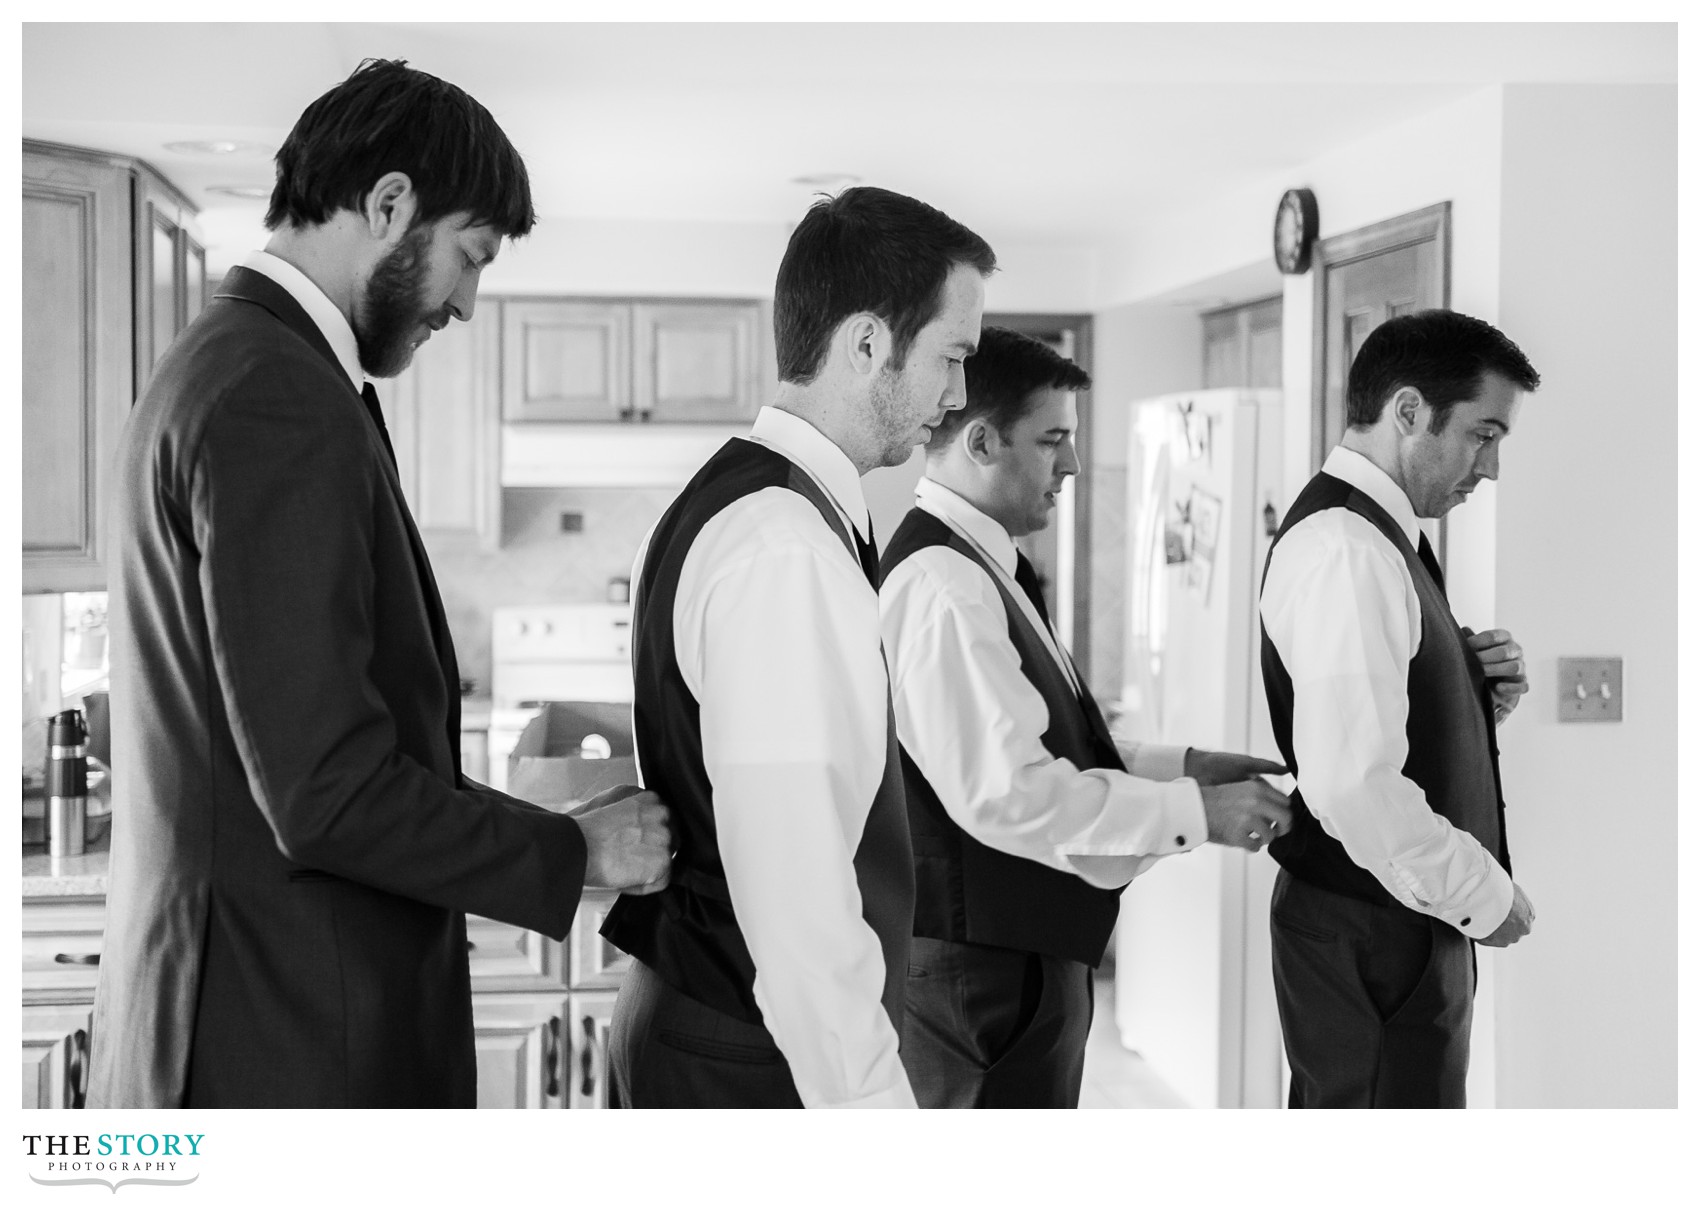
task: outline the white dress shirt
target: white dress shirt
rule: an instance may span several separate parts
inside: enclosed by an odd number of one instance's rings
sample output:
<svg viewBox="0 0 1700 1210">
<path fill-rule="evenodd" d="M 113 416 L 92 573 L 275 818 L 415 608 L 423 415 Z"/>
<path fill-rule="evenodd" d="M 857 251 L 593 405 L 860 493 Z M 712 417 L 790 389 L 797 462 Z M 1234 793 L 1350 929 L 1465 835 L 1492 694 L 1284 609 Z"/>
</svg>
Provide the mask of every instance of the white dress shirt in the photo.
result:
<svg viewBox="0 0 1700 1210">
<path fill-rule="evenodd" d="M 877 599 L 856 558 L 806 497 L 786 488 L 769 488 L 738 499 L 701 528 L 682 564 L 673 616 L 676 659 L 685 683 L 699 704 L 703 758 L 711 785 L 719 849 L 733 907 L 755 968 L 754 995 L 765 1024 L 788 1063 L 805 1107 L 914 1107 L 915 1098 L 898 1056 L 898 1035 L 881 1003 L 886 968 L 878 937 L 864 919 L 853 860 L 886 765 L 888 675 L 881 655 Z M 810 473 L 865 539 L 869 523 L 858 472 L 841 450 L 809 423 L 789 413 L 763 407 L 750 436 Z M 640 551 L 632 580 L 640 584 L 644 551 Z"/>
<path fill-rule="evenodd" d="M 1293 526 L 1276 546 L 1259 605 L 1264 626 L 1294 684 L 1293 748 L 1302 798 L 1327 832 L 1400 903 L 1445 921 L 1474 939 L 1490 935 L 1508 915 L 1513 899 L 1511 878 L 1477 840 L 1431 809 L 1421 788 L 1401 773 L 1408 757 L 1408 670 L 1422 640 L 1422 609 L 1404 557 L 1371 522 L 1346 508 L 1314 512 Z M 1415 547 L 1421 535 L 1413 506 L 1389 476 L 1360 454 L 1339 446 L 1325 460 L 1323 471 L 1359 489 L 1389 513 Z"/>
<path fill-rule="evenodd" d="M 355 390 L 361 390 L 365 377 L 359 363 L 357 339 L 346 317 L 317 284 L 298 268 L 276 255 L 261 250 L 252 252 L 243 260 L 241 266 L 266 276 L 289 293 L 302 307 L 323 335 Z"/>
<path fill-rule="evenodd" d="M 1164 855 L 1197 847 L 1208 835 L 1197 783 L 1181 776 L 1186 749 L 1156 745 L 1123 749 L 1130 770 L 1086 769 L 1051 754 L 1041 742 L 1050 720 L 1045 698 L 1021 670 L 1021 657 L 1009 638 L 1009 621 L 1000 591 L 979 564 L 947 546 L 920 549 L 895 567 L 880 590 L 879 602 L 899 738 L 953 821 L 986 846 L 1078 876 L 1099 888 L 1119 888 Z M 1079 684 L 1072 662 L 1014 580 L 1018 549 L 1004 527 L 949 489 L 924 477 L 916 488 L 917 504 L 978 547 L 1003 577 L 1005 586 L 1071 680 Z"/>
</svg>

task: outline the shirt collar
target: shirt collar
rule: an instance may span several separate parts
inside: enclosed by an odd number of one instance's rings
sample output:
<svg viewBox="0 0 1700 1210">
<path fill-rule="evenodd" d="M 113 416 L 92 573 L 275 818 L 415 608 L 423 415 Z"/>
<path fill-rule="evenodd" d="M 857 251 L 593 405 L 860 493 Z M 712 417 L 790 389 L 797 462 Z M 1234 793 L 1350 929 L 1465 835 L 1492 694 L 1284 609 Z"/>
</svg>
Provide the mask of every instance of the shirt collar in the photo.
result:
<svg viewBox="0 0 1700 1210">
<path fill-rule="evenodd" d="M 1342 480 L 1366 494 L 1398 523 L 1413 547 L 1417 547 L 1421 531 L 1414 509 L 1404 491 L 1378 466 L 1361 454 L 1342 446 L 1338 446 L 1330 452 L 1322 468 L 1323 472 Z"/>
<path fill-rule="evenodd" d="M 953 523 L 977 543 L 1005 572 L 1013 577 L 1017 568 L 1018 550 L 1012 538 L 1004 527 L 954 491 L 925 476 L 915 486 L 918 506 L 935 516 Z"/>
<path fill-rule="evenodd" d="M 810 473 L 828 493 L 863 541 L 870 541 L 868 512 L 859 475 L 846 454 L 832 441 L 806 420 L 771 406 L 764 406 L 759 411 L 751 431 L 752 437 L 773 447 Z"/>
<path fill-rule="evenodd" d="M 249 253 L 242 263 L 243 267 L 264 275 L 288 292 L 303 309 L 323 334 L 338 362 L 356 391 L 360 391 L 365 376 L 360 366 L 357 340 L 348 320 L 317 284 L 298 268 L 276 255 L 260 250 Z"/>
</svg>

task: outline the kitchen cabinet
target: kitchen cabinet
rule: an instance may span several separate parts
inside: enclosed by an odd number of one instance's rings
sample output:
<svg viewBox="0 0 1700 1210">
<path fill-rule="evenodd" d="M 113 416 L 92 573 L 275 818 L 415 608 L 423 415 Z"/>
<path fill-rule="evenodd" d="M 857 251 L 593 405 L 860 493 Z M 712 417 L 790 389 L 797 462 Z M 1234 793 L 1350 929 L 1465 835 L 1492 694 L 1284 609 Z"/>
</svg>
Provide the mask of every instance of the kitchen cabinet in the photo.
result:
<svg viewBox="0 0 1700 1210">
<path fill-rule="evenodd" d="M 499 371 L 502 306 L 498 301 L 480 299 L 469 322 L 452 321 L 418 349 L 408 370 L 377 387 L 395 451 L 400 481 L 419 530 L 426 539 L 468 543 L 487 549 L 499 546 L 501 525 Z"/>
<path fill-rule="evenodd" d="M 639 418 L 658 423 L 693 422 L 731 422 L 752 419 L 758 406 L 757 349 L 759 345 L 759 310 L 755 303 L 641 303 L 633 305 L 633 399 Z"/>
<path fill-rule="evenodd" d="M 24 898 L 22 910 L 22 1107 L 27 1108 L 81 1108 L 87 1088 L 90 1023 L 104 923 L 104 899 L 97 896 L 75 896 L 49 899 Z"/>
<path fill-rule="evenodd" d="M 102 557 L 102 520 L 109 508 L 111 471 L 120 431 L 158 356 L 204 301 L 204 253 L 194 227 L 194 208 L 163 178 L 138 160 L 25 140 L 23 147 L 22 259 L 22 338 L 23 590 L 27 592 L 99 591 L 106 586 Z"/>
<path fill-rule="evenodd" d="M 502 415 L 509 422 L 552 421 L 604 422 L 627 421 L 666 423 L 731 422 L 752 419 L 760 403 L 762 310 L 754 301 L 604 301 L 524 299 L 505 301 L 502 346 Z"/>
<path fill-rule="evenodd" d="M 1282 384 L 1282 328 L 1283 306 L 1281 298 L 1274 298 L 1202 314 L 1204 346 L 1204 387 L 1208 389 L 1221 387 L 1280 388 Z"/>
<path fill-rule="evenodd" d="M 469 958 L 472 979 L 474 1024 L 478 1059 L 478 1108 L 606 1108 L 608 1096 L 608 1031 L 619 983 L 630 960 L 601 938 L 598 931 L 616 896 L 592 890 L 582 897 L 568 940 L 560 944 L 538 934 L 474 916 L 468 916 Z"/>
<path fill-rule="evenodd" d="M 627 304 L 560 300 L 506 300 L 503 305 L 502 364 L 503 417 L 509 421 L 617 421 L 632 416 L 630 361 L 631 311 Z"/>
</svg>

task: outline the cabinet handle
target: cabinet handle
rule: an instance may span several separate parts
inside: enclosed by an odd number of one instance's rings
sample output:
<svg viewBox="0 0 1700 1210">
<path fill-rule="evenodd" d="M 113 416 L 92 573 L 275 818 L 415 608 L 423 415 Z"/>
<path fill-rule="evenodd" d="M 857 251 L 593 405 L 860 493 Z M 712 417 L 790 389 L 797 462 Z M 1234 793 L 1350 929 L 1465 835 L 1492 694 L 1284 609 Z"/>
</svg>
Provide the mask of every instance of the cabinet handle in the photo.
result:
<svg viewBox="0 0 1700 1210">
<path fill-rule="evenodd" d="M 53 957 L 56 964 L 73 965 L 98 966 L 100 961 L 99 953 L 85 954 L 74 954 L 58 953 Z"/>
<path fill-rule="evenodd" d="M 594 1098 L 596 1085 L 595 1068 L 595 1051 L 596 1023 L 595 1018 L 587 1015 L 581 1021 L 584 1038 L 584 1045 L 581 1054 L 582 1081 L 580 1091 L 582 1096 L 587 1099 Z"/>
<path fill-rule="evenodd" d="M 70 1048 L 67 1060 L 65 1099 L 68 1108 L 81 1109 L 85 1107 L 89 1067 L 89 1040 L 86 1030 L 79 1029 L 70 1037 Z"/>
<path fill-rule="evenodd" d="M 560 1030 L 561 1022 L 559 1017 L 551 1017 L 545 1035 L 545 1048 L 544 1059 L 546 1082 L 545 1092 L 548 1098 L 558 1098 L 560 1094 Z"/>
</svg>

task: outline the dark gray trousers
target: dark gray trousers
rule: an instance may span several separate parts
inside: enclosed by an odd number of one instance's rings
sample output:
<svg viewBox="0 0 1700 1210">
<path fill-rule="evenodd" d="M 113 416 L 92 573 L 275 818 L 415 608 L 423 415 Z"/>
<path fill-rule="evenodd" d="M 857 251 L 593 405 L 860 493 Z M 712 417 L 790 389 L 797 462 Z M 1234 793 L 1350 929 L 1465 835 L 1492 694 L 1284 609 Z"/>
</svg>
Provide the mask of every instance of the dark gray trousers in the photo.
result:
<svg viewBox="0 0 1700 1210">
<path fill-rule="evenodd" d="M 610 1106 L 621 1108 L 803 1108 L 787 1063 L 765 1027 L 734 1018 L 688 997 L 662 981 L 652 969 L 634 960 L 617 996 L 610 1029 L 609 1062 L 611 1079 Z"/>
<path fill-rule="evenodd" d="M 1271 900 L 1273 967 L 1278 1007 L 1291 1074 L 1290 1108 L 1463 1108 L 1476 969 L 1471 941 L 1444 921 L 1396 905 L 1380 906 L 1318 888 L 1281 870 Z"/>
<path fill-rule="evenodd" d="M 911 943 L 901 1055 L 919 1105 L 924 1108 L 1074 1108 L 1078 1106 L 1087 1036 L 1093 1013 L 1092 971 L 1085 964 L 1046 955 L 917 937 Z"/>
</svg>

